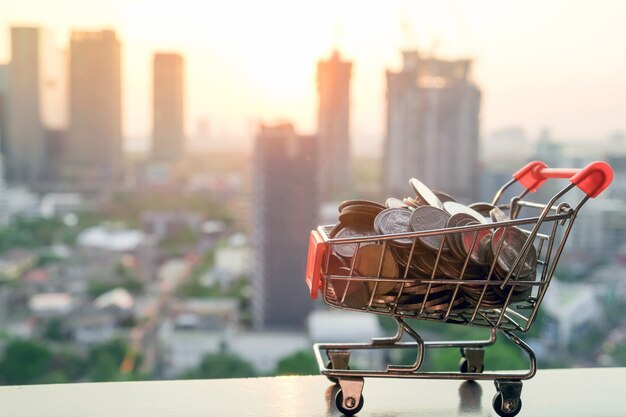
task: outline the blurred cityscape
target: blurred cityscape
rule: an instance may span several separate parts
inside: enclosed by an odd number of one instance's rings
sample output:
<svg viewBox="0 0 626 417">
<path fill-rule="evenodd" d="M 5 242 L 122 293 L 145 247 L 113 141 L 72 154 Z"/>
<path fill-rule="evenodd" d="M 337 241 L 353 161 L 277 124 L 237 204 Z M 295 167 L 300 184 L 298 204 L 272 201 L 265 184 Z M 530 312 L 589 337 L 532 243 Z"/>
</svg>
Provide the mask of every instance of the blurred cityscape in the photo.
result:
<svg viewBox="0 0 626 417">
<path fill-rule="evenodd" d="M 185 131 L 186 59 L 177 51 L 154 51 L 152 58 L 152 141 L 148 151 L 127 151 L 122 126 L 122 96 L 133 92 L 122 91 L 121 38 L 114 30 L 73 31 L 66 50 L 58 50 L 43 27 L 10 27 L 10 60 L 0 66 L 0 384 L 15 384 L 152 379 L 240 377 L 259 375 L 318 373 L 310 345 L 319 341 L 362 341 L 394 331 L 388 320 L 373 315 L 335 311 L 311 300 L 304 279 L 309 231 L 318 225 L 336 223 L 338 202 L 352 197 L 378 201 L 411 194 L 407 179 L 414 177 L 465 202 L 491 201 L 495 192 L 524 164 L 537 158 L 555 167 L 581 167 L 595 159 L 610 162 L 616 173 L 613 186 L 582 209 L 530 337 L 542 367 L 626 366 L 626 280 L 626 136 L 621 132 L 582 143 L 553 137 L 548 129 L 535 138 L 518 125 L 490 132 L 481 131 L 481 85 L 473 78 L 471 57 L 450 57 L 415 49 L 401 51 L 402 66 L 386 70 L 385 125 L 384 150 L 379 156 L 359 156 L 354 152 L 355 132 L 351 118 L 353 69 L 359 65 L 336 49 L 310 66 L 317 66 L 316 90 L 318 97 L 317 130 L 304 134 L 288 121 L 277 123 L 259 122 L 252 139 L 254 149 L 224 150 L 189 146 L 221 140 L 211 136 L 207 120 L 199 122 L 195 132 Z M 424 333 L 436 338 L 475 336 L 475 329 L 424 323 Z M 524 366 L 524 360 L 512 349 L 486 358 L 502 368 Z M 455 366 L 459 358 L 441 355 L 428 359 L 430 366 Z M 544 202 L 556 189 L 548 185 L 533 198 Z M 360 360 L 380 365 L 384 358 L 370 355 Z"/>
</svg>

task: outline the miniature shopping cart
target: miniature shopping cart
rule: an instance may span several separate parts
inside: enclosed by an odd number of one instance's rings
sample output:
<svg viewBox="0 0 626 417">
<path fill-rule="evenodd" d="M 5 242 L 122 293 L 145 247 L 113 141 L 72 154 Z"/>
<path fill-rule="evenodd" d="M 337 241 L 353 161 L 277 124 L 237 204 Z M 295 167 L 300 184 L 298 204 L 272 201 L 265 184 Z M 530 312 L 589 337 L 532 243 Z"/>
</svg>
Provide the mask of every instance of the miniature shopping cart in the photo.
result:
<svg viewBox="0 0 626 417">
<path fill-rule="evenodd" d="M 423 231 L 350 238 L 330 238 L 332 226 L 321 226 L 311 232 L 306 279 L 313 299 L 317 298 L 319 290 L 325 303 L 335 308 L 392 316 L 398 326 L 394 337 L 373 340 L 367 343 L 319 343 L 314 345 L 314 351 L 322 374 L 338 385 L 334 401 L 339 411 L 348 416 L 356 414 L 363 406 L 362 391 L 365 377 L 480 380 L 493 380 L 497 391 L 492 405 L 499 416 L 516 416 L 521 408 L 522 381 L 534 377 L 537 367 L 535 353 L 517 334 L 528 332 L 533 324 L 579 210 L 589 199 L 597 196 L 611 183 L 613 176 L 612 168 L 604 162 L 594 162 L 582 169 L 551 169 L 544 162 L 534 161 L 518 171 L 496 194 L 492 203 L 508 216 L 502 221 Z M 471 250 L 467 254 L 458 276 L 438 276 L 437 265 L 445 259 L 444 242 L 432 255 L 436 265 L 430 277 L 416 278 L 407 273 L 420 237 L 461 235 L 473 237 L 472 246 L 479 244 L 479 236 L 513 228 L 522 231 L 525 238 L 507 274 L 497 276 L 498 258 L 504 238 L 493 249 L 493 258 L 485 267 L 483 276 L 468 278 Z M 393 245 L 398 238 L 412 242 L 404 253 L 408 256 L 396 278 L 385 278 L 381 273 L 384 256 L 380 256 L 378 272 L 375 276 L 360 276 L 353 263 L 347 267 L 350 273 L 333 274 L 329 266 L 330 253 L 342 246 L 351 245 L 355 260 L 360 250 L 368 244 L 382 245 L 384 249 Z M 406 319 L 418 319 L 490 328 L 490 336 L 487 340 L 465 341 L 425 341 Z M 498 333 L 503 334 L 528 355 L 529 363 L 527 370 L 516 372 L 483 372 L 484 348 L 494 344 Z M 349 368 L 351 350 L 396 349 L 415 349 L 417 357 L 412 365 L 387 365 L 384 370 L 359 370 Z M 461 349 L 459 372 L 439 372 L 421 371 L 426 348 L 451 348 Z M 546 180 L 552 178 L 569 179 L 570 183 L 544 204 L 524 200 L 529 193 L 538 190 Z M 420 304 L 415 308 L 402 307 L 403 290 L 416 286 L 423 288 Z M 430 309 L 429 298 L 436 297 L 434 288 L 445 284 L 451 291 L 445 308 Z M 348 302 L 350 287 L 363 284 L 372 290 L 368 300 L 360 305 Z M 518 272 L 527 264 L 530 252 L 535 252 L 533 275 L 520 280 Z M 505 205 L 499 200 L 516 183 L 522 184 L 522 192 Z M 377 287 L 395 285 L 394 296 L 386 296 L 384 303 L 375 296 Z M 495 303 L 485 295 L 495 292 L 501 295 L 501 303 Z M 575 205 L 564 202 L 566 196 L 580 201 Z M 412 341 L 401 341 L 405 333 Z M 465 294 L 474 295 L 469 303 Z M 576 187 L 583 192 L 574 192 Z"/>
</svg>

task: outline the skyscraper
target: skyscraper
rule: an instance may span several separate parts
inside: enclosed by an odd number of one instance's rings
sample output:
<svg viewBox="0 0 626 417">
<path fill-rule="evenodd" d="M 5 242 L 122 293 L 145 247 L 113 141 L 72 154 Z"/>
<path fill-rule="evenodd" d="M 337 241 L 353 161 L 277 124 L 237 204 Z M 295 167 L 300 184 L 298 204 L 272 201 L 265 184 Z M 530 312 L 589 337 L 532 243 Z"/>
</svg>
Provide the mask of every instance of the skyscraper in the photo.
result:
<svg viewBox="0 0 626 417">
<path fill-rule="evenodd" d="M 184 116 L 183 59 L 181 55 L 173 53 L 158 53 L 154 55 L 153 70 L 153 159 L 160 161 L 176 161 L 182 156 L 184 149 Z"/>
<path fill-rule="evenodd" d="M 6 155 L 7 142 L 8 138 L 7 139 L 8 107 L 8 96 L 9 84 L 8 71 L 9 67 L 6 63 L 0 66 L 0 155 Z M 4 167 L 1 176 L 4 181 Z"/>
<path fill-rule="evenodd" d="M 69 95 L 69 122 L 67 151 L 68 157 L 66 176 L 75 181 L 94 186 L 106 185 L 120 180 L 122 173 L 122 157 L 121 72 L 120 43 L 115 33 L 109 29 L 97 32 L 73 32 L 70 42 Z"/>
<path fill-rule="evenodd" d="M 255 141 L 252 182 L 252 242 L 254 253 L 254 261 L 252 283 L 253 290 L 252 301 L 254 324 L 256 328 L 301 328 L 312 306 L 301 277 L 305 271 L 309 231 L 317 224 L 318 208 L 317 167 L 318 139 L 314 136 L 298 136 L 290 123 L 268 127 L 262 125 Z"/>
<path fill-rule="evenodd" d="M 385 146 L 383 182 L 386 193 L 401 197 L 409 192 L 408 181 L 411 177 L 417 177 L 431 188 L 447 192 L 462 200 L 473 200 L 478 195 L 479 119 L 481 92 L 471 79 L 471 60 L 446 60 L 422 56 L 416 51 L 403 52 L 404 66 L 399 72 L 387 71 L 387 132 Z"/>
<path fill-rule="evenodd" d="M 350 83 L 352 63 L 342 60 L 338 51 L 334 51 L 330 59 L 318 62 L 317 71 L 317 80 L 319 99 L 318 128 L 318 135 L 320 142 L 320 185 L 323 198 L 328 199 L 335 199 L 344 197 L 349 193 L 351 184 L 350 153 Z"/>
<path fill-rule="evenodd" d="M 41 60 L 41 34 L 39 28 L 31 27 L 11 27 L 11 61 L 9 65 L 9 87 L 7 104 L 8 120 L 5 158 L 7 165 L 7 180 L 24 185 L 34 185 L 40 178 L 41 173 L 40 169 L 44 156 L 43 128 L 41 118 L 41 92 L 40 88 Z"/>
</svg>

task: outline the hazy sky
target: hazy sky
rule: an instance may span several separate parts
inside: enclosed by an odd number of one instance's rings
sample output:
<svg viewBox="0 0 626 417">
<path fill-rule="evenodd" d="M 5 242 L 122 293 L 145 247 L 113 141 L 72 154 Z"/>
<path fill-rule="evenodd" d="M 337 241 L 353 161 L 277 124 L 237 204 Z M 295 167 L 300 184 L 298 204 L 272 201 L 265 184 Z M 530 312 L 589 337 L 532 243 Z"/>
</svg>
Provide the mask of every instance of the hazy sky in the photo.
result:
<svg viewBox="0 0 626 417">
<path fill-rule="evenodd" d="M 482 134 L 507 125 L 522 125 L 534 137 L 542 127 L 549 127 L 557 138 L 569 139 L 603 138 L 615 130 L 626 130 L 626 1 L 577 1 L 567 0 L 508 2 L 495 0 L 463 1 L 363 1 L 320 0 L 305 2 L 286 0 L 243 1 L 127 0 L 86 1 L 82 0 L 0 0 L 0 63 L 9 60 L 8 27 L 13 24 L 35 24 L 51 29 L 59 46 L 67 45 L 70 29 L 98 29 L 108 27 L 116 29 L 123 43 L 124 127 L 127 138 L 149 137 L 151 120 L 151 54 L 158 50 L 176 50 L 185 55 L 188 133 L 192 134 L 198 117 L 208 118 L 213 136 L 250 137 L 257 121 L 293 120 L 301 133 L 314 132 L 316 121 L 315 65 L 318 59 L 328 55 L 335 45 L 354 63 L 352 90 L 353 141 L 356 148 L 370 147 L 384 137 L 385 109 L 385 68 L 399 69 L 401 49 L 411 46 L 446 57 L 470 56 L 475 59 L 475 79 L 483 91 Z"/>
</svg>

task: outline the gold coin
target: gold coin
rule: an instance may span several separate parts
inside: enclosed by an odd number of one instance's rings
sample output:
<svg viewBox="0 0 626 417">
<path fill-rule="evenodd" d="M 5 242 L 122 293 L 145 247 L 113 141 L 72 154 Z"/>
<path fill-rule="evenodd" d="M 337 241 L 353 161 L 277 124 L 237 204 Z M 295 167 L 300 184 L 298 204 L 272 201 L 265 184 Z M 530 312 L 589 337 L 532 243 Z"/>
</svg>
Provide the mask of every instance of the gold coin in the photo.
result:
<svg viewBox="0 0 626 417">
<path fill-rule="evenodd" d="M 371 281 L 367 281 L 367 285 L 370 291 L 374 291 L 374 287 L 376 287 L 376 294 L 384 294 L 392 290 L 395 286 L 395 282 L 385 282 L 376 281 L 376 278 L 398 278 L 399 273 L 399 269 L 391 252 L 388 248 L 383 251 L 383 246 L 378 244 L 368 244 L 362 245 L 356 255 L 355 269 L 362 277 L 373 277 Z"/>
</svg>

